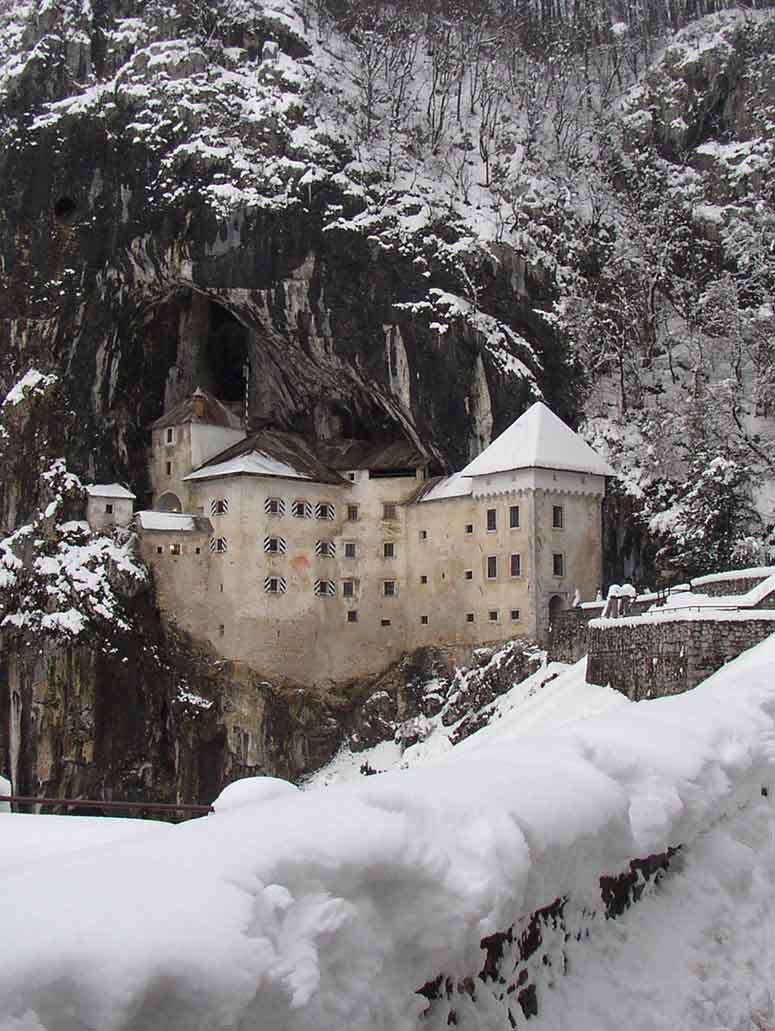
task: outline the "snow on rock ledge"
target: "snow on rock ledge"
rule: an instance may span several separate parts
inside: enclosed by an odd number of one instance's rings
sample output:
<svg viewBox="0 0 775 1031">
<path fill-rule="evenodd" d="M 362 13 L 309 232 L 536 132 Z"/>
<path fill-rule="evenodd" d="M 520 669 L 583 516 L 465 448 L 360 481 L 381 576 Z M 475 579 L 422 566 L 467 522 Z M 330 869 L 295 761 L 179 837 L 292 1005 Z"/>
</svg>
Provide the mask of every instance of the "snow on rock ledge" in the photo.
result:
<svg viewBox="0 0 775 1031">
<path fill-rule="evenodd" d="M 414 1029 L 426 1002 L 415 990 L 440 973 L 461 979 L 481 967 L 480 939 L 566 894 L 581 903 L 596 896 L 600 875 L 624 871 L 628 860 L 691 842 L 720 819 L 752 801 L 774 777 L 775 641 L 771 639 L 735 660 L 690 694 L 627 706 L 515 742 L 507 739 L 450 752 L 434 763 L 327 789 L 291 792 L 178 826 L 162 837 L 124 842 L 11 872 L 0 881 L 0 903 L 6 940 L 13 942 L 0 967 L 0 1025 L 25 1017 L 50 1031 L 61 1028 L 62 1002 L 66 999 L 72 1026 L 134 1030 L 260 1026 L 263 1031 L 323 1029 Z"/>
</svg>

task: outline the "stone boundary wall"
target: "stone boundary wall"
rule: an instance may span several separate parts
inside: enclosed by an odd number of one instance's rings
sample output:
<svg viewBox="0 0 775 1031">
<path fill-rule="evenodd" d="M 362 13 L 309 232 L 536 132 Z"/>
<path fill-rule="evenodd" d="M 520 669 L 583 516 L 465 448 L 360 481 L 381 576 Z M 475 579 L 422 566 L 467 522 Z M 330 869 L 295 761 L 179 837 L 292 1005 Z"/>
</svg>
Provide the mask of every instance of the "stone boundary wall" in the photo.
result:
<svg viewBox="0 0 775 1031">
<path fill-rule="evenodd" d="M 694 592 L 714 597 L 745 594 L 761 584 L 768 577 L 761 575 L 750 577 L 745 577 L 737 579 L 720 579 L 715 581 L 705 582 L 691 581 L 691 587 Z"/>
<path fill-rule="evenodd" d="M 679 693 L 692 689 L 727 662 L 775 632 L 775 621 L 771 619 L 757 619 L 752 611 L 752 619 L 668 619 L 648 623 L 623 620 L 598 625 L 594 623 L 587 628 L 588 645 L 587 681 L 594 684 L 609 685 L 634 701 Z"/>
<path fill-rule="evenodd" d="M 547 649 L 548 660 L 572 664 L 580 660 L 589 650 L 588 622 L 590 618 L 598 616 L 599 612 L 594 610 L 588 615 L 579 607 L 562 611 L 553 616 L 548 632 Z"/>
</svg>

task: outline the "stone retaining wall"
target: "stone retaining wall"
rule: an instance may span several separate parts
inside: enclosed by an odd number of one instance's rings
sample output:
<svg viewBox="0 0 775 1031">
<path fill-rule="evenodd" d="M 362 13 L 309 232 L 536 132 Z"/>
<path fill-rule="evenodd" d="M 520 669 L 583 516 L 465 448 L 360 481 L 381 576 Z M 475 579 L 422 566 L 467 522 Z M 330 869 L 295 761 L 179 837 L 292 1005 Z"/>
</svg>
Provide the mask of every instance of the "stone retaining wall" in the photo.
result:
<svg viewBox="0 0 775 1031">
<path fill-rule="evenodd" d="M 684 692 L 691 689 L 730 660 L 775 632 L 775 620 L 750 618 L 750 619 L 668 620 L 646 623 L 625 620 L 587 627 L 588 652 L 587 681 L 594 684 L 609 685 L 634 701 Z"/>
</svg>

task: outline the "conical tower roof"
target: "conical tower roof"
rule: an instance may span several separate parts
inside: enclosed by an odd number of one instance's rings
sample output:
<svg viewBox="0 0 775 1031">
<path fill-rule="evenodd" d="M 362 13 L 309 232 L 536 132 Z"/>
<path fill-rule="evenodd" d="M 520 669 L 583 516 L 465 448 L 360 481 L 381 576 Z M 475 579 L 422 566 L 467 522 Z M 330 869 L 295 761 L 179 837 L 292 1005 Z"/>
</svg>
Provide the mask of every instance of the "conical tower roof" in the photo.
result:
<svg viewBox="0 0 775 1031">
<path fill-rule="evenodd" d="M 569 427 L 542 402 L 536 402 L 461 471 L 461 475 L 473 477 L 526 468 L 538 468 L 579 472 L 603 476 L 614 476 L 614 470 L 576 433 Z"/>
</svg>

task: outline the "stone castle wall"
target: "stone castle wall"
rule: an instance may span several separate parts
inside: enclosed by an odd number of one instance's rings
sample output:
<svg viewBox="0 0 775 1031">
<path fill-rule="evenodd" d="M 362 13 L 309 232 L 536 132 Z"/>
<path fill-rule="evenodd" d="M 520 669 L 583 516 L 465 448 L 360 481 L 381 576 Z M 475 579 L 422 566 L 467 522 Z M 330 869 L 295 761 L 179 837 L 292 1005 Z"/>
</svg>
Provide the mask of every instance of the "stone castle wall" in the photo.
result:
<svg viewBox="0 0 775 1031">
<path fill-rule="evenodd" d="M 634 701 L 684 692 L 693 688 L 722 666 L 775 631 L 775 620 L 751 613 L 749 618 L 693 620 L 665 620 L 647 623 L 623 620 L 601 626 L 594 622 L 587 627 L 588 647 L 587 681 L 594 684 L 609 685 Z"/>
</svg>

